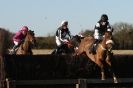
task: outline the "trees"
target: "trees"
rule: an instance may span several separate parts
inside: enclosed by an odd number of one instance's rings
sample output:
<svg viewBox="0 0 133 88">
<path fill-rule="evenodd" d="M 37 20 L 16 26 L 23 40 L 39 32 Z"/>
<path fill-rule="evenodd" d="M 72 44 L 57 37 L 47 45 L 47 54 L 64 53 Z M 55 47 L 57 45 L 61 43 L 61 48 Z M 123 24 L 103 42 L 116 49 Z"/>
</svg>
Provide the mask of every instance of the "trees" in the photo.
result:
<svg viewBox="0 0 133 88">
<path fill-rule="evenodd" d="M 113 26 L 114 29 L 113 36 L 115 43 L 114 49 L 133 49 L 133 24 L 125 23 L 119 22 L 121 23 L 115 23 Z M 10 32 L 6 29 L 2 28 L 0 28 L 0 52 L 2 52 L 4 48 L 12 48 L 13 44 L 12 39 L 13 35 L 14 34 Z M 37 43 L 37 47 L 36 47 L 37 49 L 48 48 L 46 49 L 51 48 L 56 48 L 55 37 L 56 36 L 50 36 L 50 35 L 46 37 L 36 37 Z M 85 36 L 91 35 L 92 37 L 94 30 L 85 29 L 87 30 L 83 31 L 82 30 L 82 34 Z"/>
<path fill-rule="evenodd" d="M 10 47 L 12 43 L 11 42 L 11 38 L 13 34 L 7 30 L 3 28 L 0 28 L 0 54 L 2 54 L 6 53 L 6 49 Z"/>
<path fill-rule="evenodd" d="M 113 34 L 115 42 L 115 49 L 133 49 L 133 25 L 132 24 L 124 23 L 117 23 L 113 25 L 114 30 L 114 34 Z"/>
<path fill-rule="evenodd" d="M 48 49 L 55 48 L 56 47 L 55 40 L 55 36 L 48 36 L 46 37 L 36 37 L 37 45 L 37 47 L 35 48 L 40 49 L 45 49 L 43 48 Z"/>
</svg>

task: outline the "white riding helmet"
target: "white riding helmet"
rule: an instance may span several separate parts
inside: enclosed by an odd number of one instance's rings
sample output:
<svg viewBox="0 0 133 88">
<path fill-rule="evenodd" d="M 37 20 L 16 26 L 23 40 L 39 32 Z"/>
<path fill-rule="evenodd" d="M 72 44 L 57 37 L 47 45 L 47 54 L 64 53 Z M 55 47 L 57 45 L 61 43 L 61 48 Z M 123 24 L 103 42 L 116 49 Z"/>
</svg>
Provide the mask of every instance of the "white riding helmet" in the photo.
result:
<svg viewBox="0 0 133 88">
<path fill-rule="evenodd" d="M 65 20 L 61 22 L 61 26 L 68 25 L 68 21 Z"/>
</svg>

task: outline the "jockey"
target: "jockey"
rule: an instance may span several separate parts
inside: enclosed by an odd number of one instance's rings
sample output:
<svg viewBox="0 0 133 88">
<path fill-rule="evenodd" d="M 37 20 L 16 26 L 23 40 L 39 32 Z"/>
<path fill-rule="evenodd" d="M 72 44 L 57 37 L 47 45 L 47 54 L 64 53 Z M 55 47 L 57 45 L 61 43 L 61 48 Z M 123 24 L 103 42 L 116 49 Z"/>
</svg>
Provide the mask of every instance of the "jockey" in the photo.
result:
<svg viewBox="0 0 133 88">
<path fill-rule="evenodd" d="M 13 49 L 13 54 L 17 53 L 16 52 L 15 49 L 21 45 L 21 44 L 24 40 L 26 36 L 28 31 L 28 27 L 27 26 L 23 26 L 18 32 L 17 31 L 13 37 L 13 39 L 14 45 L 12 51 Z"/>
<path fill-rule="evenodd" d="M 105 32 L 107 31 L 112 33 L 113 31 L 113 30 L 109 22 L 108 21 L 108 16 L 106 14 L 102 14 L 101 17 L 101 18 L 96 24 L 94 30 L 94 38 L 95 40 L 92 45 L 90 49 L 90 53 L 94 52 L 95 54 L 95 49 L 93 48 L 97 48 L 95 46 L 101 41 L 103 37 Z"/>
<path fill-rule="evenodd" d="M 57 51 L 55 52 L 59 52 L 59 51 L 62 47 L 63 44 L 70 41 L 67 41 L 71 39 L 71 35 L 68 27 L 68 21 L 63 21 L 62 20 L 61 25 L 57 30 L 56 33 L 56 37 Z"/>
</svg>

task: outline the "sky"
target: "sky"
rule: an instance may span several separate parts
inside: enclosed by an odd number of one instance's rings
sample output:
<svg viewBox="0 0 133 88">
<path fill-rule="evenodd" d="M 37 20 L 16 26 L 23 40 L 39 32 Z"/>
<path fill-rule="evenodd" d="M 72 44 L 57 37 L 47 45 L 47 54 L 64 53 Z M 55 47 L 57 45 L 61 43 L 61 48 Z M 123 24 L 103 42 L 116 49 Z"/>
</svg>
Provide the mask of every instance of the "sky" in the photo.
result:
<svg viewBox="0 0 133 88">
<path fill-rule="evenodd" d="M 67 20 L 69 23 L 69 28 L 71 32 L 72 35 L 78 34 L 78 33 L 87 29 L 93 29 L 96 23 L 100 18 L 100 17 L 102 14 L 106 14 L 108 15 L 110 24 L 112 24 L 112 25 L 116 23 L 121 22 L 133 23 L 133 10 L 132 12 L 133 6 L 133 0 L 0 0 L 0 27 L 5 28 L 14 33 L 18 31 L 21 27 L 25 25 L 29 27 L 29 29 L 34 30 L 36 35 L 37 36 L 41 36 L 54 35 L 56 31 L 60 24 L 63 20 Z"/>
</svg>

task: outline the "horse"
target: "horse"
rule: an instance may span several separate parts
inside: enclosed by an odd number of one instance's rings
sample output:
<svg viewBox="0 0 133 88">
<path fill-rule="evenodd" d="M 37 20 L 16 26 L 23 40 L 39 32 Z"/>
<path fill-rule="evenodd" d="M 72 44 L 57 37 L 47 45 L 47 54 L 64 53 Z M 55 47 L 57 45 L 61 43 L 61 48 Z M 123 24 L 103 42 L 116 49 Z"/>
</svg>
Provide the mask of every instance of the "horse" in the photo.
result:
<svg viewBox="0 0 133 88">
<path fill-rule="evenodd" d="M 105 68 L 104 70 L 105 66 L 107 66 L 108 64 L 108 71 L 109 69 L 112 74 L 114 83 L 118 83 L 117 79 L 112 68 L 111 60 L 112 50 L 113 45 L 112 34 L 109 32 L 105 32 L 103 39 L 101 41 L 97 46 L 96 50 L 96 54 L 90 53 L 90 50 L 89 49 L 92 45 L 94 41 L 94 37 L 90 36 L 84 38 L 81 42 L 79 46 L 77 51 L 77 55 L 79 55 L 85 53 L 88 57 L 90 59 L 100 67 L 101 73 L 101 80 L 105 80 Z M 106 65 L 105 64 L 106 62 Z"/>
<path fill-rule="evenodd" d="M 74 37 L 73 35 L 71 39 L 68 39 L 68 42 L 65 42 L 62 46 L 61 44 L 60 51 L 58 52 L 55 51 L 58 49 L 56 49 L 51 53 L 54 54 L 73 54 L 74 55 L 81 41 L 82 38 L 84 38 L 78 35 L 74 35 Z"/>
<path fill-rule="evenodd" d="M 16 54 L 19 55 L 32 55 L 33 54 L 32 49 L 33 45 L 37 44 L 36 43 L 34 31 L 28 30 L 30 31 L 28 31 L 23 43 L 20 45 L 16 51 Z"/>
</svg>

